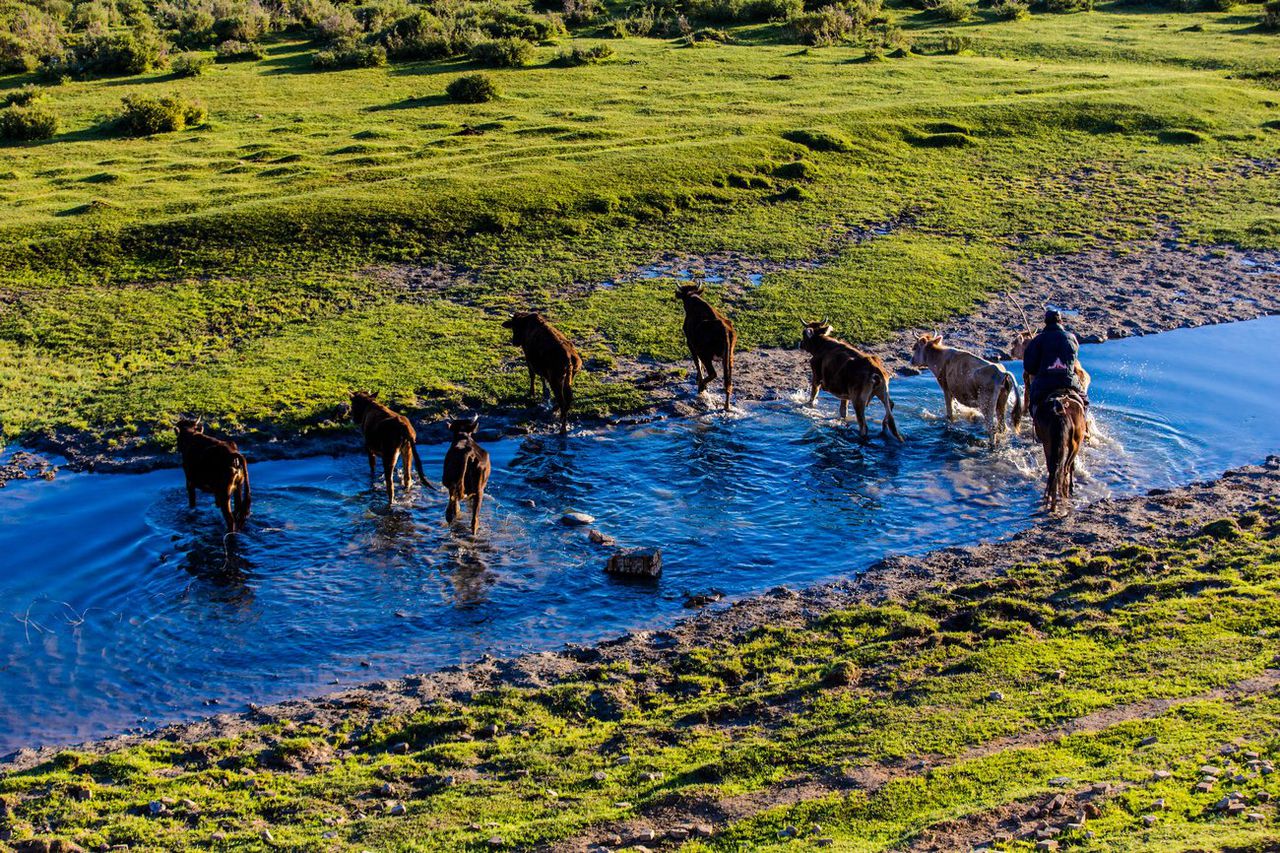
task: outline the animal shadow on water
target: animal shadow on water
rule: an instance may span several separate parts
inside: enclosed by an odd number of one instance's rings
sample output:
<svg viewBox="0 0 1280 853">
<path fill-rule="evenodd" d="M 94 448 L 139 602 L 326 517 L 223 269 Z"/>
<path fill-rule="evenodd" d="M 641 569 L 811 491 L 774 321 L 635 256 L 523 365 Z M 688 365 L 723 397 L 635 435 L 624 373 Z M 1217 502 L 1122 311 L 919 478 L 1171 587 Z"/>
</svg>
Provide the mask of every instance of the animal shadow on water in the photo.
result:
<svg viewBox="0 0 1280 853">
<path fill-rule="evenodd" d="M 899 453 L 875 451 L 869 454 L 865 446 L 866 440 L 849 430 L 832 430 L 816 427 L 809 429 L 806 444 L 810 455 L 808 485 L 821 500 L 837 500 L 846 507 L 849 498 L 864 511 L 873 512 L 879 508 L 881 487 L 892 483 L 901 474 L 903 462 Z M 895 449 L 901 445 L 890 443 L 887 447 Z"/>
<path fill-rule="evenodd" d="M 237 536 L 228 535 L 215 539 L 193 539 L 189 549 L 182 558 L 180 567 L 192 577 L 194 582 L 188 586 L 188 594 L 197 593 L 213 603 L 243 607 L 253 603 L 254 593 L 250 583 L 253 565 L 246 555 L 244 546 Z"/>
<path fill-rule="evenodd" d="M 488 601 L 488 590 L 496 581 L 496 576 L 491 567 L 489 558 L 493 551 L 492 547 L 481 540 L 466 541 L 458 539 L 450 539 L 444 543 L 440 553 L 443 570 L 453 591 L 452 600 L 453 604 L 460 607 L 471 607 L 481 605 Z"/>
</svg>

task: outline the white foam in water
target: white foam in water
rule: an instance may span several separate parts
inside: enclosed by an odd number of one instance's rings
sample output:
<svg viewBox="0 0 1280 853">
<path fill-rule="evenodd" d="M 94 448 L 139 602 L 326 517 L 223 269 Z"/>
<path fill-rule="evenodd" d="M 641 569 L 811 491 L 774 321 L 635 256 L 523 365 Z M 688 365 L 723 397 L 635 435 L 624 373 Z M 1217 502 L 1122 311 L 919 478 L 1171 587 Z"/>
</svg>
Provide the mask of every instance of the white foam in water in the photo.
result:
<svg viewBox="0 0 1280 853">
<path fill-rule="evenodd" d="M 825 394 L 808 409 L 806 376 L 778 376 L 778 387 L 797 389 L 789 399 L 767 404 L 736 403 L 726 415 L 713 388 L 699 417 L 490 443 L 494 469 L 478 539 L 444 527 L 442 493 L 419 488 L 389 509 L 360 455 L 254 463 L 251 528 L 224 547 L 219 517 L 207 495 L 189 512 L 178 469 L 135 475 L 60 474 L 54 481 L 14 482 L 0 492 L 0 752 L 29 743 L 70 742 L 129 728 L 209 713 L 209 698 L 223 710 L 333 689 L 331 682 L 354 683 L 473 659 L 583 642 L 679 618 L 686 594 L 719 588 L 731 597 L 852 575 L 888 553 L 915 552 L 1014 533 L 1037 518 L 1045 473 L 1027 423 L 1019 437 L 989 451 L 981 420 L 941 421 L 942 393 L 928 374 L 892 382 L 904 445 L 880 434 L 880 405 L 871 405 L 868 441 L 837 418 L 838 403 Z M 1280 317 L 1087 346 L 1082 353 L 1093 376 L 1093 436 L 1081 456 L 1080 500 L 1178 485 L 1280 452 L 1280 377 L 1256 353 L 1280 351 Z M 602 572 L 609 553 L 558 520 L 568 510 L 584 511 L 621 544 L 661 546 L 665 573 L 656 584 L 614 580 Z M 443 447 L 422 447 L 427 473 L 438 480 Z"/>
</svg>

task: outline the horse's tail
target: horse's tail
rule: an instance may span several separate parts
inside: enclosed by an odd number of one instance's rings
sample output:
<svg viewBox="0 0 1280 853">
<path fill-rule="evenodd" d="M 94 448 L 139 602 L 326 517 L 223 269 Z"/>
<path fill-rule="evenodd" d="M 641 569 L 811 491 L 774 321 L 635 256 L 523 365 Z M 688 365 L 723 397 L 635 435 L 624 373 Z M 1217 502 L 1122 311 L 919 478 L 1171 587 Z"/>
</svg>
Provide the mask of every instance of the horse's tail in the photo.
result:
<svg viewBox="0 0 1280 853">
<path fill-rule="evenodd" d="M 1053 402 L 1052 407 L 1053 417 L 1050 432 L 1050 443 L 1048 455 L 1049 477 L 1049 489 L 1052 500 L 1067 497 L 1066 483 L 1069 474 L 1070 460 L 1071 434 L 1073 426 L 1068 409 L 1069 403 L 1061 398 Z"/>
</svg>

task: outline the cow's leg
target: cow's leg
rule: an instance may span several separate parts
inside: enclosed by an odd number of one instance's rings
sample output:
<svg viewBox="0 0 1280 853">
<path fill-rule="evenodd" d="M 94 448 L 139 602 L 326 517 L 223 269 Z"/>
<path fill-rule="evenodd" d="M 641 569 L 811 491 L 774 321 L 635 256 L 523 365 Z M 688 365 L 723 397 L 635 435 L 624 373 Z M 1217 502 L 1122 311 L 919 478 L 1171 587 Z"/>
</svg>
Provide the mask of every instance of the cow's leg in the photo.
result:
<svg viewBox="0 0 1280 853">
<path fill-rule="evenodd" d="M 383 454 L 383 467 L 384 481 L 389 504 L 394 502 L 395 497 L 394 474 L 396 462 L 399 453 L 398 448 Z"/>
<path fill-rule="evenodd" d="M 411 473 L 413 454 L 413 446 L 411 442 L 406 441 L 401 450 L 401 461 L 403 466 L 402 481 L 403 488 L 407 491 L 411 488 L 412 484 Z"/>
<path fill-rule="evenodd" d="M 698 393 L 702 392 L 705 386 L 703 378 L 702 365 L 697 353 L 691 349 L 691 353 L 695 367 L 695 372 L 696 376 Z"/>
<path fill-rule="evenodd" d="M 714 364 L 714 356 L 708 356 L 702 361 L 705 369 L 704 376 L 704 387 L 709 384 L 717 378 L 717 373 Z"/>
<path fill-rule="evenodd" d="M 196 505 L 196 487 L 189 477 L 186 479 L 186 488 L 188 497 L 189 509 L 195 509 Z"/>
<path fill-rule="evenodd" d="M 955 422 L 954 403 L 954 399 L 946 385 L 941 385 L 944 395 L 945 411 L 947 422 Z"/>
<path fill-rule="evenodd" d="M 475 495 L 472 502 L 471 532 L 473 536 L 477 534 L 479 523 L 479 515 L 481 506 L 483 499 L 483 490 L 479 490 Z"/>
<path fill-rule="evenodd" d="M 841 398 L 840 403 L 840 417 L 843 421 L 848 419 L 848 411 L 849 401 L 845 398 Z"/>
<path fill-rule="evenodd" d="M 371 450 L 366 449 L 370 470 L 371 479 L 376 476 L 376 454 Z"/>
<path fill-rule="evenodd" d="M 530 392 L 530 400 L 536 400 L 536 374 L 532 365 L 527 363 L 528 374 L 529 372 Z"/>
<path fill-rule="evenodd" d="M 566 378 L 561 380 L 560 384 L 555 387 L 556 408 L 559 410 L 560 418 L 561 434 L 565 434 L 568 430 L 568 412 L 572 395 L 572 390 L 568 379 Z"/>
<path fill-rule="evenodd" d="M 231 497 L 230 488 L 219 491 L 216 499 L 217 505 L 221 513 L 228 532 L 236 532 L 236 523 L 231 508 Z"/>
<path fill-rule="evenodd" d="M 821 384 L 818 374 L 816 370 L 811 370 L 811 383 L 810 396 L 808 401 L 808 405 L 813 406 L 816 400 Z"/>
<path fill-rule="evenodd" d="M 459 499 L 457 494 L 451 491 L 449 497 L 448 504 L 446 510 L 446 522 L 450 524 L 456 520 L 459 506 Z"/>
<path fill-rule="evenodd" d="M 867 399 L 860 396 L 854 402 L 855 415 L 859 426 L 859 436 L 865 439 L 868 435 L 868 427 L 865 412 L 867 403 Z"/>
</svg>

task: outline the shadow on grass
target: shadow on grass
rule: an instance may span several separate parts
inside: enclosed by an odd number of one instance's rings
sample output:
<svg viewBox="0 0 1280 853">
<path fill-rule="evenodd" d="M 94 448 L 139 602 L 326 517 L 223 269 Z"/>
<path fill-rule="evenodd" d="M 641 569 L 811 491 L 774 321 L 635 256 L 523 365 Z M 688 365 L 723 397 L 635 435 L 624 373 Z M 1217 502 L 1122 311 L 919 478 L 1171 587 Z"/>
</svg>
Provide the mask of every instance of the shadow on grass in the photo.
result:
<svg viewBox="0 0 1280 853">
<path fill-rule="evenodd" d="M 446 94 L 438 94 L 419 97 L 411 97 L 387 104 L 375 105 L 364 108 L 364 112 L 373 112 L 405 110 L 425 108 L 445 105 L 452 102 Z"/>
</svg>

